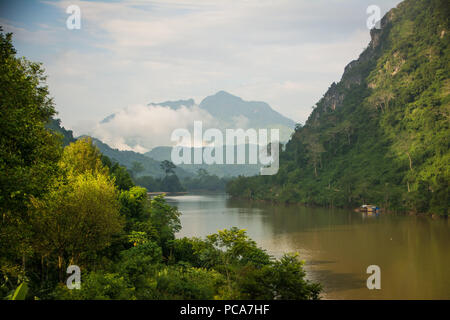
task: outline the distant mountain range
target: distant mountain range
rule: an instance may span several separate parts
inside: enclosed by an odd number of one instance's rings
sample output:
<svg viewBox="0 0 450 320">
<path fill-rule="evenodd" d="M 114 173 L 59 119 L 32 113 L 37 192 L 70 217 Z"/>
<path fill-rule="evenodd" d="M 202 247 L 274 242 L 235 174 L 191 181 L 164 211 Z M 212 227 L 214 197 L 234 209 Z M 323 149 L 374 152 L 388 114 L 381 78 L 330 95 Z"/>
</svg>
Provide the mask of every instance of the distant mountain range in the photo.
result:
<svg viewBox="0 0 450 320">
<path fill-rule="evenodd" d="M 257 129 L 265 129 L 278 128 L 280 131 L 280 142 L 287 142 L 290 138 L 290 136 L 294 130 L 296 123 L 273 109 L 267 103 L 258 101 L 246 101 L 236 96 L 224 91 L 220 91 L 215 94 L 204 98 L 198 106 L 202 110 L 208 112 L 216 121 L 218 129 L 224 130 L 227 129 L 235 129 L 239 128 L 246 129 L 252 128 Z M 168 107 L 173 110 L 177 110 L 183 107 L 192 108 L 196 105 L 193 99 L 168 101 L 157 103 L 152 102 L 147 104 L 148 107 L 157 106 Z M 115 118 L 116 114 L 111 114 L 103 119 L 100 123 L 105 124 L 111 121 Z"/>
<path fill-rule="evenodd" d="M 220 91 L 215 94 L 207 97 L 202 100 L 198 106 L 202 111 L 206 111 L 213 118 L 217 128 L 223 130 L 225 135 L 225 129 L 269 129 L 276 128 L 280 130 L 280 142 L 287 142 L 294 131 L 296 123 L 292 120 L 282 115 L 270 107 L 267 103 L 258 101 L 246 101 L 241 98 L 224 91 Z M 132 161 L 145 162 L 146 171 L 141 174 L 156 175 L 160 175 L 154 164 L 150 163 L 147 158 L 158 161 L 171 160 L 171 146 L 158 146 L 143 155 L 130 151 L 122 151 L 111 148 L 96 138 L 94 142 L 106 155 L 118 161 L 125 166 L 131 167 Z M 200 169 L 205 169 L 210 173 L 221 177 L 236 176 L 241 175 L 246 176 L 257 175 L 261 166 L 252 164 L 239 165 L 235 164 L 213 165 L 205 165 L 183 164 L 178 167 L 184 170 L 183 174 L 194 174 Z M 169 101 L 155 103 L 152 102 L 147 104 L 148 107 L 167 107 L 173 110 L 178 110 L 183 107 L 188 108 L 198 107 L 193 99 Z M 117 114 L 110 114 L 99 123 L 104 124 L 114 120 Z M 125 142 L 131 146 L 136 144 L 136 137 L 128 139 L 124 138 Z"/>
<path fill-rule="evenodd" d="M 178 165 L 178 168 L 182 169 L 189 173 L 196 174 L 199 169 L 204 169 L 208 171 L 208 173 L 221 177 L 244 176 L 249 176 L 258 175 L 260 171 L 261 165 L 257 164 L 214 164 L 210 165 L 206 164 L 193 164 L 193 156 L 195 148 L 191 148 L 191 164 L 182 164 Z M 167 146 L 163 147 L 157 147 L 144 154 L 147 156 L 158 161 L 171 160 L 172 147 Z M 248 146 L 247 144 L 246 149 L 246 163 L 248 163 Z M 224 146 L 223 153 L 225 157 L 226 152 Z M 235 155 L 237 154 L 236 150 L 237 148 L 235 146 Z M 206 148 L 202 148 L 202 152 Z"/>
<path fill-rule="evenodd" d="M 178 110 L 179 109 L 183 106 L 188 107 L 192 107 L 195 105 L 195 101 L 192 99 L 188 99 L 188 100 L 168 101 L 167 101 L 160 103 L 149 103 L 148 106 L 160 106 L 169 107 L 174 110 Z"/>
<path fill-rule="evenodd" d="M 139 175 L 141 176 L 164 177 L 164 172 L 160 166 L 161 162 L 139 153 L 131 151 L 123 151 L 112 148 L 98 139 L 91 136 L 94 145 L 98 147 L 101 153 L 108 157 L 114 162 L 117 162 L 131 171 L 134 162 L 141 163 L 144 169 Z M 76 140 L 88 136 L 82 136 L 75 138 L 73 136 L 73 132 L 61 126 L 61 122 L 60 119 L 51 119 L 47 127 L 49 129 L 62 135 L 62 141 L 64 146 L 76 141 Z M 181 168 L 176 168 L 175 173 L 181 178 L 192 177 L 193 173 L 185 171 Z"/>
<path fill-rule="evenodd" d="M 164 176 L 164 172 L 160 166 L 161 162 L 165 160 L 171 160 L 171 153 L 172 147 L 157 147 L 145 154 L 143 154 L 132 151 L 119 150 L 111 147 L 95 137 L 91 137 L 93 144 L 98 147 L 102 154 L 110 158 L 113 162 L 117 162 L 130 170 L 132 169 L 133 163 L 137 162 L 141 164 L 144 169 L 138 176 L 151 176 L 156 178 Z M 234 164 L 214 165 L 208 165 L 204 164 L 200 165 L 185 165 L 181 164 L 174 171 L 180 179 L 196 176 L 199 169 L 205 169 L 209 173 L 220 177 L 245 176 L 259 175 L 260 165 L 251 164 L 239 165 Z M 58 119 L 51 119 L 50 123 L 46 126 L 50 129 L 62 135 L 64 146 L 76 141 L 77 139 L 88 136 L 73 137 L 73 132 L 61 126 L 61 121 Z"/>
<path fill-rule="evenodd" d="M 131 170 L 134 162 L 137 162 L 143 165 L 144 170 L 138 175 L 141 176 L 164 177 L 164 171 L 160 168 L 161 161 L 157 161 L 150 157 L 133 151 L 123 151 L 116 149 L 112 148 L 98 139 L 92 137 L 93 144 L 97 146 L 102 153 L 108 157 L 114 162 L 117 162 Z M 194 174 L 185 170 L 180 167 L 175 168 L 175 172 L 180 179 L 188 177 L 192 177 Z"/>
<path fill-rule="evenodd" d="M 287 141 L 294 130 L 295 122 L 274 110 L 266 102 L 252 101 L 247 101 L 224 91 L 220 91 L 202 100 L 198 107 L 207 112 L 215 119 L 219 129 L 235 129 L 239 128 L 246 129 L 252 128 L 257 129 L 265 129 L 278 128 L 280 132 L 280 142 Z M 138 175 L 145 176 L 161 177 L 165 174 L 160 167 L 161 160 L 171 160 L 171 146 L 159 146 L 144 154 L 132 151 L 126 151 L 113 148 L 96 137 L 92 137 L 94 143 L 104 155 L 126 167 L 131 170 L 134 162 L 140 162 L 145 170 Z M 250 176 L 259 174 L 260 164 L 247 164 L 241 165 L 235 164 L 211 165 L 203 164 L 199 165 L 189 164 L 182 164 L 176 169 L 176 173 L 181 179 L 194 176 L 199 169 L 206 169 L 210 174 L 214 174 L 220 177 L 243 176 Z M 183 107 L 193 109 L 196 105 L 193 99 L 186 100 L 170 101 L 146 104 L 148 107 L 155 106 L 167 107 L 173 110 L 177 110 Z M 65 145 L 76 140 L 70 131 L 62 127 L 59 120 L 54 119 L 48 126 L 63 135 Z M 117 114 L 111 114 L 103 119 L 99 124 L 106 124 L 115 118 Z"/>
</svg>

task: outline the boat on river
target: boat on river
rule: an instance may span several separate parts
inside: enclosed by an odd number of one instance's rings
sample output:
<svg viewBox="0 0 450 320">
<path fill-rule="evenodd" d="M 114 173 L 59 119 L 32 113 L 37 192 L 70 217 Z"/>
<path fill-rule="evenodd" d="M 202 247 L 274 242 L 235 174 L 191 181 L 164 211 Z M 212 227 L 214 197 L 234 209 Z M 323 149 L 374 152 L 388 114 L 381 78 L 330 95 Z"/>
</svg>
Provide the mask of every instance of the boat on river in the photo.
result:
<svg viewBox="0 0 450 320">
<path fill-rule="evenodd" d="M 371 212 L 369 213 L 375 212 L 379 212 L 380 208 L 374 205 L 363 205 L 356 209 L 356 211 L 361 212 Z"/>
</svg>

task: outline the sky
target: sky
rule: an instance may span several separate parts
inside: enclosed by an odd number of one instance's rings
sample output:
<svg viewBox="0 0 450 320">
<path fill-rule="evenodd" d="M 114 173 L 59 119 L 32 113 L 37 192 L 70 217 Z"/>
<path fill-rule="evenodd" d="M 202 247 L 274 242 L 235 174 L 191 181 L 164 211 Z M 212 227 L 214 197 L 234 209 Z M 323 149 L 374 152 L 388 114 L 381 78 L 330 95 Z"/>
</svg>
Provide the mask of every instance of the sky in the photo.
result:
<svg viewBox="0 0 450 320">
<path fill-rule="evenodd" d="M 304 123 L 315 105 L 333 81 L 339 81 L 346 65 L 358 57 L 371 40 L 366 22 L 370 15 L 366 12 L 369 5 L 379 5 L 382 15 L 398 4 L 399 0 L 180 0 L 53 1 L 15 0 L 11 1 L 0 1 L 0 24 L 6 32 L 14 32 L 14 43 L 19 55 L 34 61 L 42 62 L 48 76 L 48 85 L 63 125 L 74 131 L 76 135 L 99 133 L 98 122 L 110 114 L 127 110 L 141 110 L 147 103 L 193 98 L 197 104 L 206 96 L 225 90 L 246 100 L 266 101 L 275 110 L 297 122 Z M 128 117 L 125 126 L 132 134 L 133 123 L 139 120 L 143 126 L 162 126 L 161 122 L 171 118 L 179 127 L 196 115 L 186 116 L 186 110 L 160 119 L 158 115 L 168 111 L 155 109 L 142 119 Z M 80 29 L 67 29 L 66 22 L 70 14 L 65 11 L 71 4 L 79 6 L 81 14 Z M 110 130 L 124 130 L 122 125 Z M 109 142 L 119 146 L 120 141 Z"/>
</svg>

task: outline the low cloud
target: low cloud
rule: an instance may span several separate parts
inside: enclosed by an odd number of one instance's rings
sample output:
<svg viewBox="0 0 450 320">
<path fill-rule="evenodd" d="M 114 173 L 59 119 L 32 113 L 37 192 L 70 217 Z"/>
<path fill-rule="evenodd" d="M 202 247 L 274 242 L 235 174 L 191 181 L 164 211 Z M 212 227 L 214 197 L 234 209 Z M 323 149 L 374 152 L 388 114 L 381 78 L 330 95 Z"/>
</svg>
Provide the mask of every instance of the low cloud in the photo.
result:
<svg viewBox="0 0 450 320">
<path fill-rule="evenodd" d="M 172 132 L 176 129 L 181 128 L 187 129 L 192 133 L 194 121 L 202 121 L 205 126 L 215 126 L 215 121 L 209 113 L 201 109 L 197 106 L 189 107 L 183 106 L 176 110 L 166 107 L 161 106 L 133 105 L 116 113 L 109 121 L 98 123 L 90 134 L 106 143 L 110 146 L 122 150 L 130 150 L 141 153 L 146 152 L 157 146 L 175 144 L 170 140 Z"/>
</svg>

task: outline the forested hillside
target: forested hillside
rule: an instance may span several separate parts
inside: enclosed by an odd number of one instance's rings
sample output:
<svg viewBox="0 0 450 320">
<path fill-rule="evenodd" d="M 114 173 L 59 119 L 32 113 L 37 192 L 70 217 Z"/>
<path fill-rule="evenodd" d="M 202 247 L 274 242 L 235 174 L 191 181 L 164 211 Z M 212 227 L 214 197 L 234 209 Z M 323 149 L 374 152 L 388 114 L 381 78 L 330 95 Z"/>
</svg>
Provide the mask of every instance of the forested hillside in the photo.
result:
<svg viewBox="0 0 450 320">
<path fill-rule="evenodd" d="M 62 137 L 62 143 L 65 147 L 71 143 L 76 141 L 76 140 L 73 136 L 73 131 L 71 130 L 67 130 L 65 127 L 61 126 L 61 119 L 51 118 L 51 119 L 45 127 L 56 133 L 61 135 Z"/>
<path fill-rule="evenodd" d="M 381 21 L 381 29 L 371 29 L 371 42 L 358 59 L 348 64 L 339 83 L 333 83 L 323 97 L 317 104 L 303 127 L 298 127 L 280 156 L 280 169 L 277 175 L 248 178 L 239 178 L 228 184 L 228 193 L 237 197 L 330 206 L 353 206 L 371 202 L 387 209 L 423 213 L 448 214 L 449 200 L 449 150 L 450 136 L 449 123 L 450 97 L 449 6 L 446 0 L 406 0 L 387 13 Z"/>
<path fill-rule="evenodd" d="M 130 170 L 134 172 L 136 176 L 144 176 L 163 177 L 165 172 L 161 169 L 161 162 L 149 157 L 139 153 L 132 151 L 124 150 L 120 150 L 112 148 L 98 139 L 92 138 L 94 145 L 105 155 L 109 157 L 112 161 L 117 162 L 126 167 Z M 193 175 L 178 167 L 175 169 L 175 173 L 180 177 L 184 178 Z M 142 169 L 138 170 L 133 170 L 133 167 L 137 165 L 135 164 L 138 163 Z"/>
<path fill-rule="evenodd" d="M 181 164 L 177 166 L 187 172 L 196 173 L 201 169 L 206 170 L 211 174 L 216 175 L 221 178 L 236 177 L 241 175 L 244 176 L 251 176 L 259 174 L 261 166 L 260 164 L 249 164 L 249 153 L 250 147 L 247 143 L 245 147 L 246 156 L 246 164 L 237 164 L 237 158 L 235 157 L 234 163 L 230 164 L 225 163 L 223 164 L 194 164 L 194 156 L 195 148 L 190 148 L 187 152 L 191 154 L 191 159 L 190 164 Z M 172 147 L 166 146 L 159 146 L 144 154 L 147 156 L 158 161 L 171 160 Z M 223 146 L 222 154 L 226 156 L 226 146 Z M 234 150 L 236 156 L 238 146 L 234 146 Z M 204 153 L 206 148 L 204 146 L 201 152 Z M 206 150 L 210 152 L 210 149 Z"/>
</svg>

